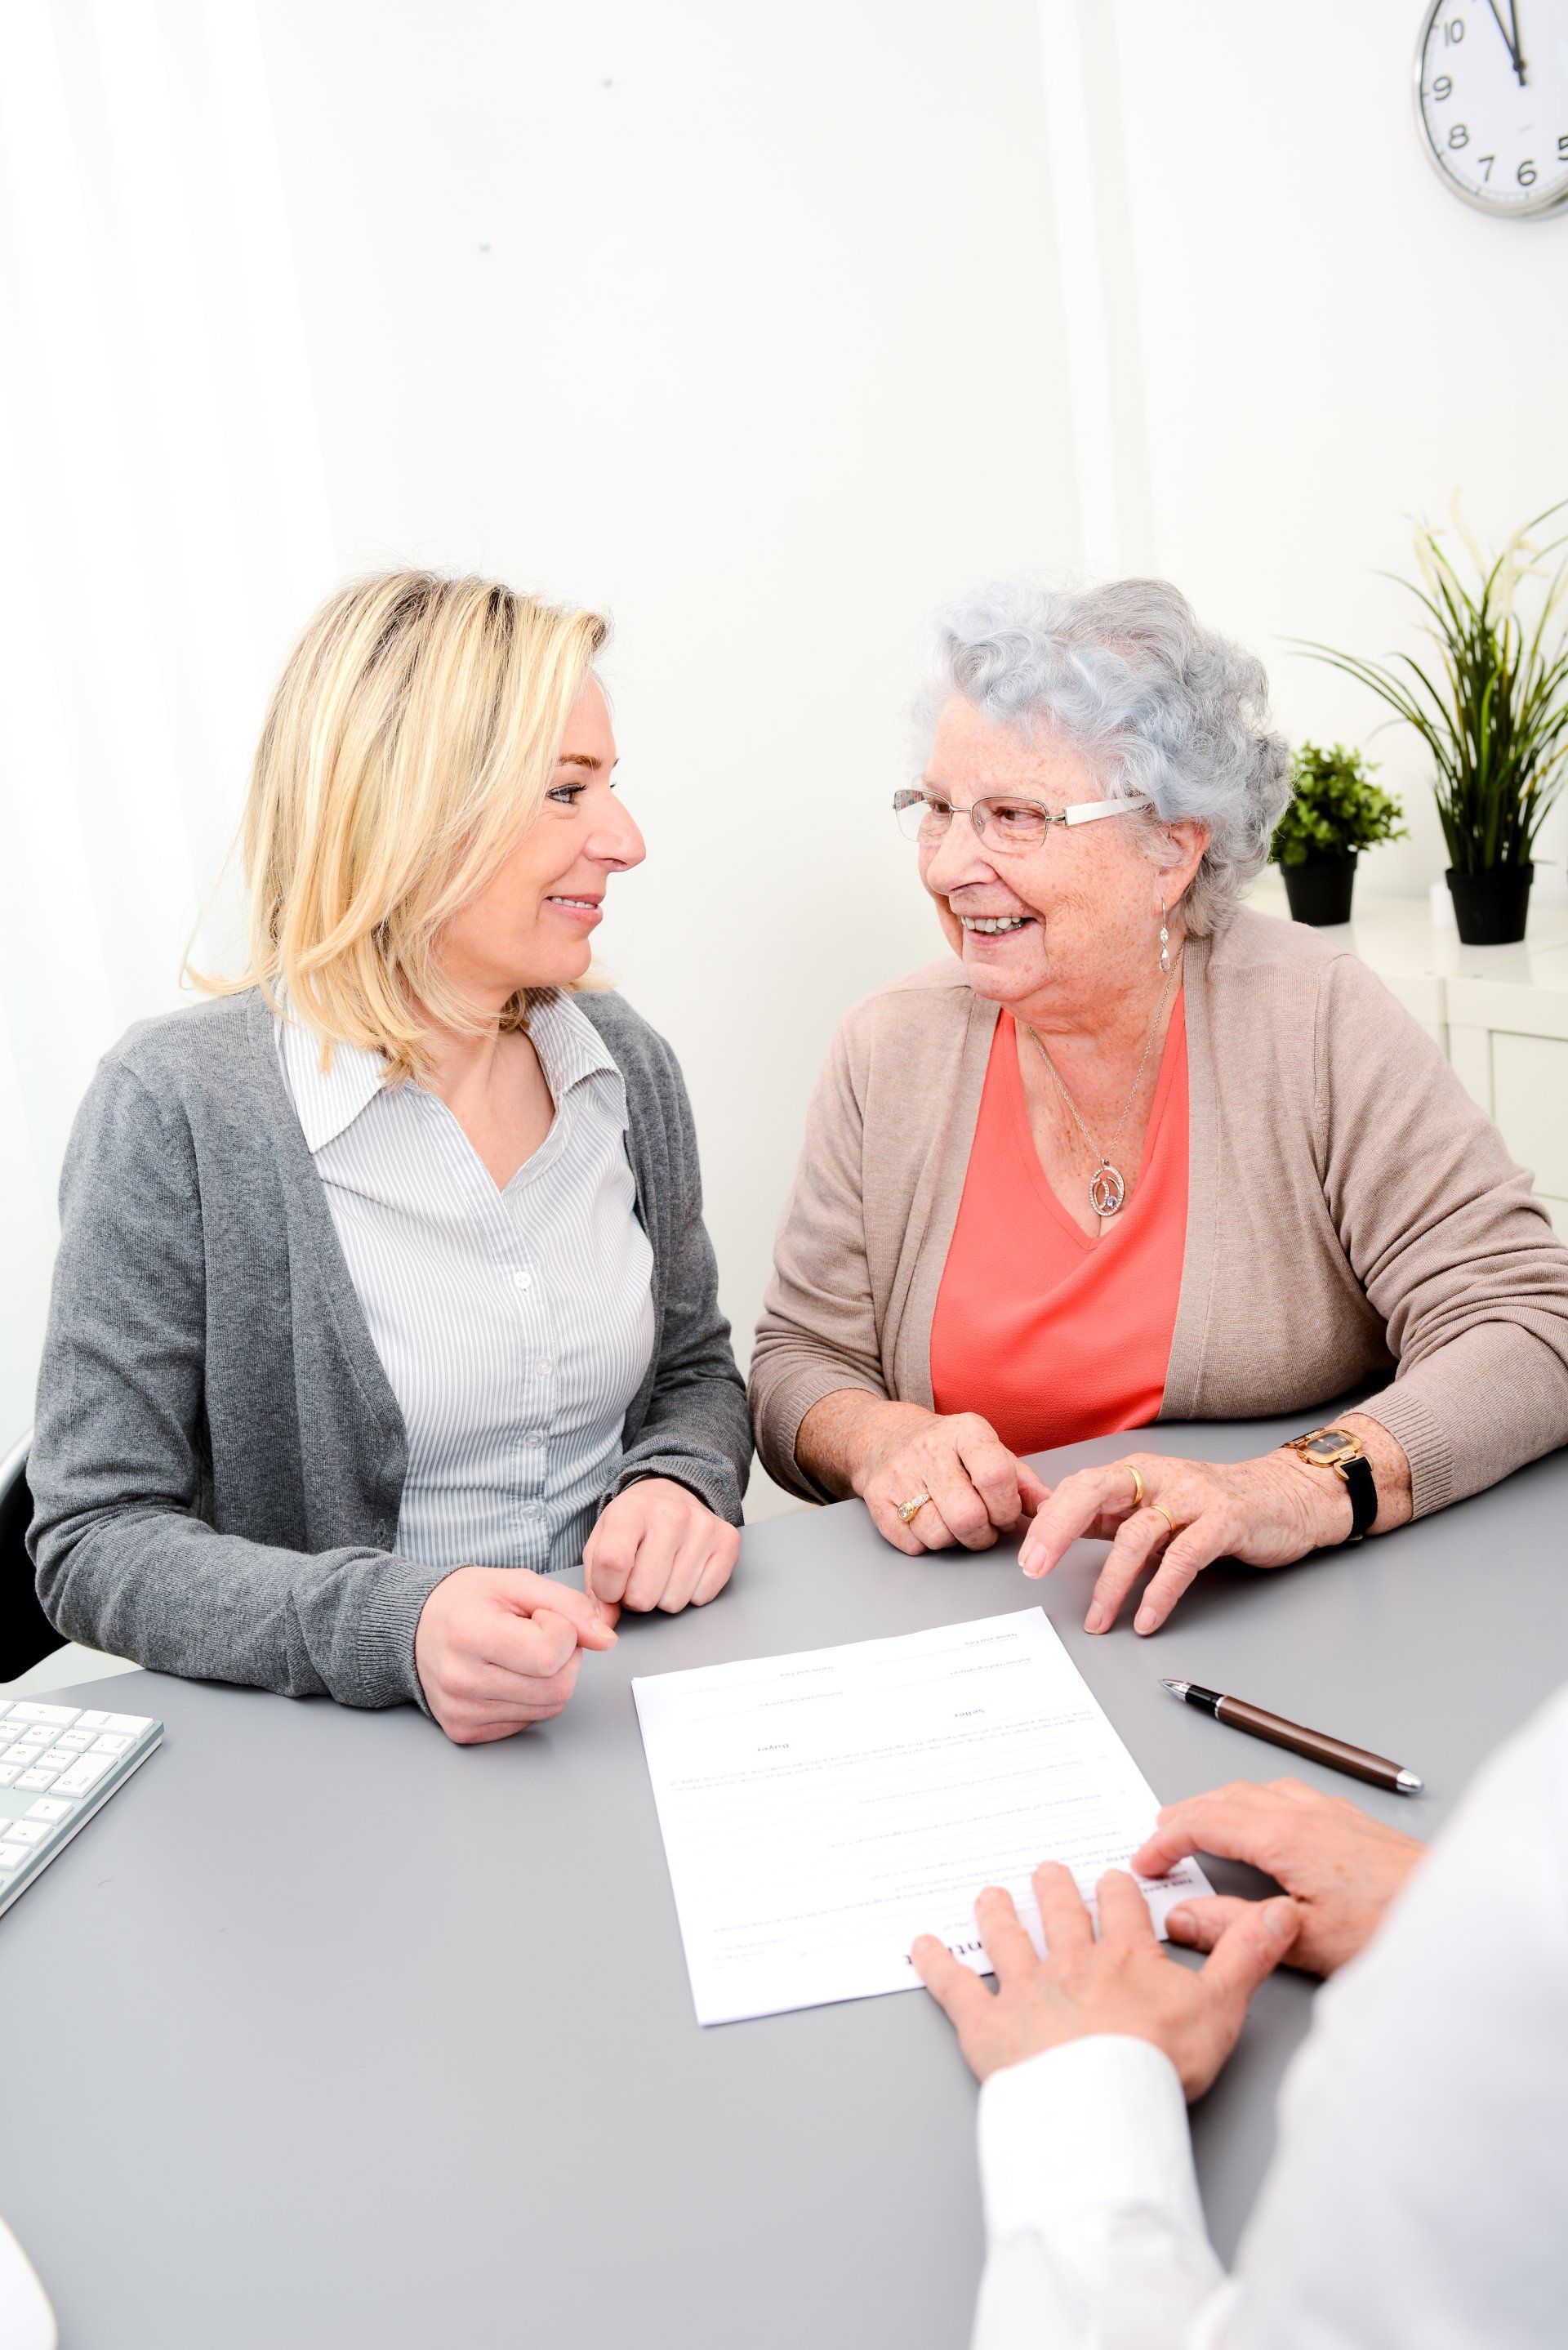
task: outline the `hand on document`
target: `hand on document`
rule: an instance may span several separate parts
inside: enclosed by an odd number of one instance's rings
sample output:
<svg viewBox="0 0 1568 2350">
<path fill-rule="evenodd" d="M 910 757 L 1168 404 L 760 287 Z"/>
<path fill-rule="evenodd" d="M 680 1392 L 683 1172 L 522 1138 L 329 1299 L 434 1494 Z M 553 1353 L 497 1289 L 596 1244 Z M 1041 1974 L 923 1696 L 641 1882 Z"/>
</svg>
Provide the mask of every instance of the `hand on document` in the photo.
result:
<svg viewBox="0 0 1568 2350">
<path fill-rule="evenodd" d="M 1296 1903 L 1302 1924 L 1289 1956 L 1293 1967 L 1326 1977 L 1364 1949 L 1426 1849 L 1423 1842 L 1370 1816 L 1355 1803 L 1314 1790 L 1298 1779 L 1283 1778 L 1262 1785 L 1239 1782 L 1162 1809 L 1155 1833 L 1132 1858 L 1136 1869 L 1158 1877 L 1184 1857 L 1200 1851 L 1250 1864 L 1274 1877 Z M 1230 1895 L 1179 1903 L 1167 1918 L 1171 1939 L 1206 1950 L 1253 1904 Z"/>
<path fill-rule="evenodd" d="M 1297 1911 L 1288 1897 L 1251 1905 L 1220 1936 L 1201 1970 L 1195 1972 L 1168 1961 L 1159 1945 L 1143 1892 L 1133 1877 L 1119 1869 L 1106 1873 L 1096 1886 L 1100 1934 L 1069 1870 L 1056 1862 L 1036 1867 L 1032 1882 L 1048 1951 L 1041 1960 L 1008 1892 L 992 1886 L 975 1903 L 976 1924 L 999 1984 L 994 1995 L 938 1938 L 924 1934 L 912 1944 L 914 1967 L 956 2027 L 961 2050 L 978 2078 L 1074 2040 L 1104 2033 L 1149 2041 L 1171 2059 L 1189 2100 L 1204 2094 L 1232 2051 L 1254 1991 L 1286 1954 L 1298 1929 Z"/>
<path fill-rule="evenodd" d="M 1038 1608 L 907 1635 L 640 1678 L 633 1685 L 701 2023 L 712 2023 L 917 1987 L 909 1947 L 918 1931 L 937 1928 L 954 1954 L 981 1970 L 988 1964 L 974 1935 L 973 1901 L 980 1887 L 1007 1884 L 1033 1924 L 1030 1873 L 1044 1852 L 1066 1863 L 1087 1892 L 1106 1868 L 1125 1866 L 1155 1819 L 1156 1797 Z M 1211 1890 L 1189 1859 L 1139 1892 L 1159 1930 L 1168 1908 Z"/>
</svg>

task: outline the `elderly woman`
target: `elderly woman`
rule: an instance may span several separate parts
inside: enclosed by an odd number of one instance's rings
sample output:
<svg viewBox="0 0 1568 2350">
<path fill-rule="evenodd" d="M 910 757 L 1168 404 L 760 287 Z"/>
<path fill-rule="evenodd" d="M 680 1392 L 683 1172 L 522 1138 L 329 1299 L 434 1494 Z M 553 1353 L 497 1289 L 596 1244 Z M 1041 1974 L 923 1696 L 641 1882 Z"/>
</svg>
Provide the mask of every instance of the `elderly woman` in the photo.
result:
<svg viewBox="0 0 1568 2350">
<path fill-rule="evenodd" d="M 105 1057 L 77 1122 L 62 1181 L 63 1228 L 29 1474 L 37 1511 L 30 1536 L 43 1605 L 61 1632 L 160 1669 L 373 1706 L 414 1700 L 461 1743 L 501 1738 L 566 1706 L 585 1649 L 609 1644 L 617 1604 L 671 1611 L 712 1598 L 732 1571 L 751 1436 L 702 1221 L 692 1120 L 671 1052 L 617 994 L 584 992 L 608 879 L 642 861 L 639 829 L 615 795 L 612 724 L 593 669 L 605 623 L 483 581 L 402 572 L 344 588 L 305 629 L 273 699 L 254 766 L 244 833 L 252 905 L 250 969 L 213 1003 L 142 1024 Z M 554 1579 L 581 1559 L 585 1593 Z"/>
<path fill-rule="evenodd" d="M 1153 1632 L 1201 1568 L 1220 1555 L 1267 1566 L 1403 1523 L 1483 1488 L 1568 1438 L 1568 1258 L 1521 1174 L 1435 1046 L 1355 958 L 1313 932 L 1238 909 L 1287 795 L 1286 746 L 1268 727 L 1261 665 L 1199 624 L 1181 595 L 1161 581 L 1126 580 L 1077 595 L 1002 581 L 940 616 L 930 745 L 922 781 L 895 797 L 950 952 L 859 1004 L 840 1027 L 816 1092 L 753 1360 L 752 1398 L 760 1453 L 775 1479 L 812 1499 L 859 1493 L 886 1539 L 906 1552 L 989 1545 L 1024 1518 L 1023 1569 L 1047 1574 L 1076 1536 L 1112 1537 L 1085 1622 L 1103 1632 L 1147 1568 L 1136 1628 Z M 1354 1388 L 1373 1390 L 1329 1428 L 1236 1465 L 1145 1452 L 1066 1476 L 1050 1495 L 1020 1455 L 1153 1422 L 1307 1413 Z"/>
</svg>

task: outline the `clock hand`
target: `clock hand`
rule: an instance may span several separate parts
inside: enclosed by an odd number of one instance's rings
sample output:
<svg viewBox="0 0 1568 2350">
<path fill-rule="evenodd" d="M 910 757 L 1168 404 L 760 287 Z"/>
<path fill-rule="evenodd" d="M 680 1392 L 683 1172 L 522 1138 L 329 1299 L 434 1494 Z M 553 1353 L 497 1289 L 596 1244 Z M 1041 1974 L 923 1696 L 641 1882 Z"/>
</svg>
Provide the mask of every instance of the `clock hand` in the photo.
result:
<svg viewBox="0 0 1568 2350">
<path fill-rule="evenodd" d="M 1521 87 L 1527 85 L 1528 78 L 1526 67 L 1522 55 L 1518 30 L 1516 0 L 1510 0 L 1510 17 L 1512 33 L 1512 41 L 1514 66 L 1517 77 Z"/>
<path fill-rule="evenodd" d="M 1507 47 L 1517 77 L 1522 83 L 1523 78 L 1522 61 L 1518 51 L 1516 39 L 1511 36 L 1509 26 L 1505 24 L 1497 0 L 1488 0 L 1491 14 Z M 1510 0 L 1510 16 L 1513 15 L 1513 0 Z"/>
</svg>

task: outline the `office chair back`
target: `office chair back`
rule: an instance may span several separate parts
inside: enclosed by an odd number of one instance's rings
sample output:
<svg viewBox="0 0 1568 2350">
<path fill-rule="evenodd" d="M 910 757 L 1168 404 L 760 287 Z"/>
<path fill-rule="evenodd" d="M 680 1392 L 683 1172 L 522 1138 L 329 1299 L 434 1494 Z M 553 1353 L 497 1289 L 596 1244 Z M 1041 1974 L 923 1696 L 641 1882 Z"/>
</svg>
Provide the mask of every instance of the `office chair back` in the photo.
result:
<svg viewBox="0 0 1568 2350">
<path fill-rule="evenodd" d="M 47 1618 L 37 1600 L 33 1568 L 25 1543 L 33 1506 L 26 1473 L 29 1446 L 26 1439 L 0 1461 L 0 1683 L 9 1682 L 67 1643 Z"/>
</svg>

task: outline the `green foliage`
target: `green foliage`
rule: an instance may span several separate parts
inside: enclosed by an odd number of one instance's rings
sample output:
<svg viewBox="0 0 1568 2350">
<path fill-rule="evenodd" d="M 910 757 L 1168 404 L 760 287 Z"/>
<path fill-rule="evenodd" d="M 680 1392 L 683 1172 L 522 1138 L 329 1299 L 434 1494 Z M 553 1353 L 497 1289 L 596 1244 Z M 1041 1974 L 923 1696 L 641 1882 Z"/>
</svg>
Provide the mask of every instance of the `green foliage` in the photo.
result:
<svg viewBox="0 0 1568 2350">
<path fill-rule="evenodd" d="M 1479 584 L 1469 587 L 1431 525 L 1417 526 L 1415 548 L 1425 585 L 1401 580 L 1428 614 L 1422 629 L 1437 650 L 1436 662 L 1400 652 L 1381 664 L 1311 643 L 1303 648 L 1367 686 L 1421 734 L 1435 760 L 1434 790 L 1451 868 L 1465 875 L 1529 863 L 1543 820 L 1568 778 L 1568 638 L 1563 618 L 1568 586 L 1568 554 L 1552 566 L 1568 534 L 1535 546 L 1529 535 L 1568 504 L 1564 500 L 1524 524 L 1490 564 L 1453 512 Z M 1515 610 L 1520 584 L 1528 578 L 1546 583 L 1532 628 Z"/>
<path fill-rule="evenodd" d="M 1370 780 L 1375 772 L 1360 753 L 1339 744 L 1327 751 L 1304 742 L 1294 755 L 1293 795 L 1273 833 L 1270 861 L 1294 868 L 1312 858 L 1342 856 L 1409 836 L 1398 821 L 1403 812 L 1399 803 Z"/>
</svg>

